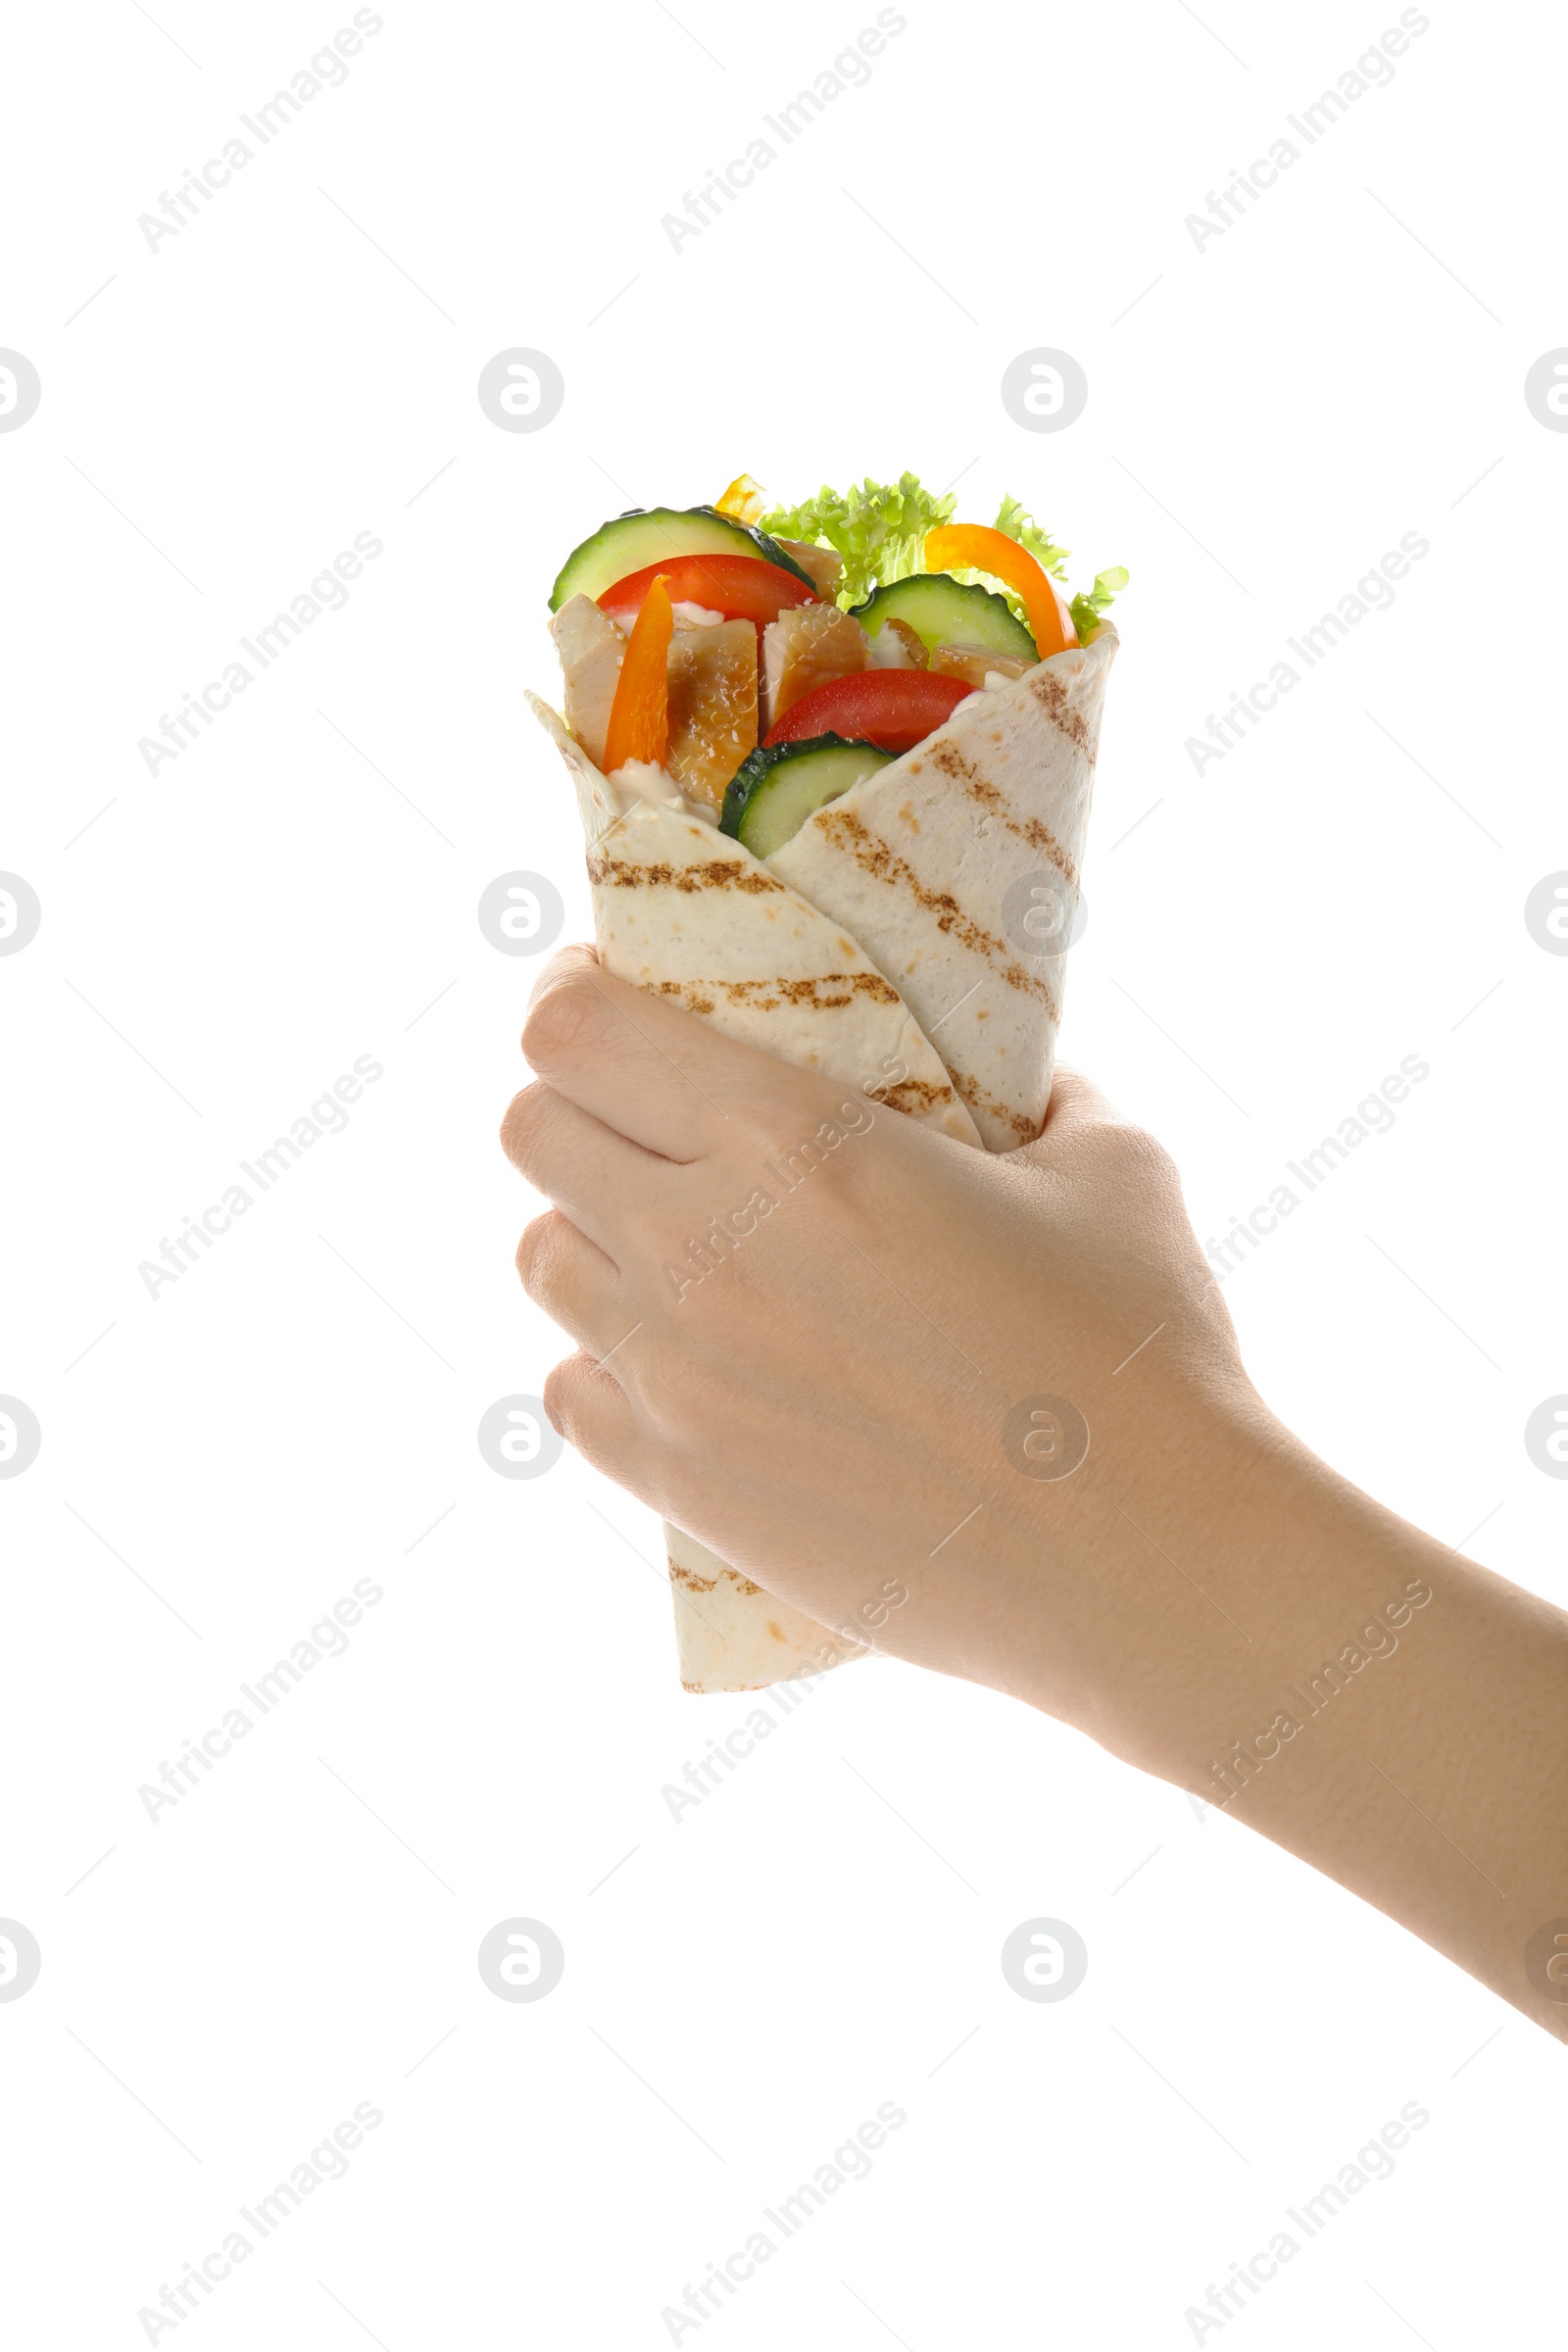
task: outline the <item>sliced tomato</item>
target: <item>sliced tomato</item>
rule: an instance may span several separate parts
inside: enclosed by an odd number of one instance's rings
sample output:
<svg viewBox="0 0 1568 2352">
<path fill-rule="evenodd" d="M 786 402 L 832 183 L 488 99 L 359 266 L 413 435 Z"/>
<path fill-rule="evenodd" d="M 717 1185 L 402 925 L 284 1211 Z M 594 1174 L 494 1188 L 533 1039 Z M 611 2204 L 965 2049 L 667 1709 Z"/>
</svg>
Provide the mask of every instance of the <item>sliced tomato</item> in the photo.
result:
<svg viewBox="0 0 1568 2352">
<path fill-rule="evenodd" d="M 831 732 L 849 740 L 869 742 L 896 756 L 912 749 L 950 716 L 955 708 L 975 690 L 963 680 L 928 671 L 877 669 L 836 679 L 810 690 L 792 705 L 763 739 L 765 748 Z"/>
<path fill-rule="evenodd" d="M 633 622 L 655 578 L 662 575 L 672 604 L 689 601 L 729 619 L 746 618 L 760 628 L 788 608 L 820 601 L 806 581 L 761 559 L 717 554 L 682 556 L 649 565 L 617 581 L 597 600 L 602 610 L 623 627 Z"/>
</svg>

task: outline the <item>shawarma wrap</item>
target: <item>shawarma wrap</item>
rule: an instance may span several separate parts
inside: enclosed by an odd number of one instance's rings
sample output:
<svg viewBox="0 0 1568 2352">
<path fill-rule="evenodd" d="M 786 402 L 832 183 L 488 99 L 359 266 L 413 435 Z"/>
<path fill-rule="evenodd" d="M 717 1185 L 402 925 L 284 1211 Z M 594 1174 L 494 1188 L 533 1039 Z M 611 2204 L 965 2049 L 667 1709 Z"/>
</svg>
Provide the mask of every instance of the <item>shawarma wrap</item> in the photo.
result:
<svg viewBox="0 0 1568 2352">
<path fill-rule="evenodd" d="M 907 474 L 894 492 L 863 491 L 776 518 L 802 533 L 779 541 L 750 527 L 761 505 L 744 476 L 716 509 L 623 515 L 574 552 L 557 584 L 552 624 L 565 676 L 565 717 L 528 696 L 571 772 L 584 830 L 598 948 L 609 971 L 798 1066 L 814 1069 L 964 1142 L 1003 1152 L 1040 1134 L 1049 1098 L 1107 673 L 1118 642 L 1102 612 L 1125 574 L 1105 573 L 1068 607 L 1051 580 L 1062 555 L 1006 500 L 996 531 L 946 525 L 953 501 L 933 502 Z M 836 1665 L 871 1646 L 864 1626 L 828 1629 L 782 1603 L 677 1527 L 665 1527 L 681 1679 L 691 1691 L 745 1690 Z M 693 1244 L 693 1281 L 719 1267 L 723 1250 Z"/>
</svg>

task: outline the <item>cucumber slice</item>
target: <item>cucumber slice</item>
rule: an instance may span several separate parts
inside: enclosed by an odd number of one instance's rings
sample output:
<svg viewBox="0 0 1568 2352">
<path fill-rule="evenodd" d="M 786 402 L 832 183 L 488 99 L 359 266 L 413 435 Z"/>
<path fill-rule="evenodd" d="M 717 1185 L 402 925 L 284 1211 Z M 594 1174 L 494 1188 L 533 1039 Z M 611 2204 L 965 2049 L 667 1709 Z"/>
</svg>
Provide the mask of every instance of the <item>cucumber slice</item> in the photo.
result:
<svg viewBox="0 0 1568 2352">
<path fill-rule="evenodd" d="M 683 511 L 661 508 L 647 511 L 634 510 L 610 520 L 571 553 L 557 579 L 548 602 L 553 612 L 579 592 L 595 599 L 619 580 L 664 559 L 710 554 L 743 556 L 771 563 L 811 586 L 809 575 L 777 542 L 706 507 Z"/>
<path fill-rule="evenodd" d="M 889 617 L 906 621 L 921 639 L 928 654 L 941 642 L 977 646 L 1034 662 L 1040 659 L 1031 631 L 1013 613 L 1004 598 L 973 583 L 963 583 L 947 573 L 922 573 L 880 587 L 853 612 L 869 634 L 877 634 Z"/>
<path fill-rule="evenodd" d="M 891 756 L 870 743 L 847 740 L 834 733 L 752 751 L 727 786 L 719 830 L 741 841 L 759 859 L 765 859 L 789 841 L 811 814 L 889 762 Z"/>
</svg>

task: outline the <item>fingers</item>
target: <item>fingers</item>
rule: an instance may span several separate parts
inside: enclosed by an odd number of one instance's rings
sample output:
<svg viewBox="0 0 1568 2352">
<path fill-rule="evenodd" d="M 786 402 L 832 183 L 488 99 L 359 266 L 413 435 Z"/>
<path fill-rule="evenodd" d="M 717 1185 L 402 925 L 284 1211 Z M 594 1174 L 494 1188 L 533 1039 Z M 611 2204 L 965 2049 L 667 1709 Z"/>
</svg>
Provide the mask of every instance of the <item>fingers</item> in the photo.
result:
<svg viewBox="0 0 1568 2352">
<path fill-rule="evenodd" d="M 529 1298 L 597 1360 L 608 1360 L 626 1334 L 620 1280 L 612 1261 L 566 1218 L 554 1209 L 525 1228 L 516 1254 L 517 1271 Z"/>
<path fill-rule="evenodd" d="M 510 1104 L 499 1134 L 508 1158 L 534 1190 L 549 1199 L 618 1266 L 623 1261 L 628 1209 L 646 1205 L 658 1175 L 668 1172 L 666 1164 L 541 1081 L 521 1091 Z"/>
<path fill-rule="evenodd" d="M 663 1499 L 659 1478 L 655 1447 L 646 1426 L 610 1369 L 603 1369 L 591 1354 L 581 1351 L 553 1368 L 544 1385 L 543 1401 L 551 1424 L 591 1465 L 657 1509 Z"/>
<path fill-rule="evenodd" d="M 535 992 L 522 1033 L 522 1051 L 531 1067 L 557 1091 L 629 1140 L 667 1158 L 684 1161 L 700 1156 L 723 1127 L 723 1111 L 696 1077 L 688 1074 L 697 1024 L 605 972 L 595 956 L 573 947 L 553 959 Z"/>
<path fill-rule="evenodd" d="M 813 1108 L 823 1085 L 755 1047 L 722 1036 L 674 1004 L 611 976 L 588 950 L 566 949 L 549 965 L 532 1001 L 521 1040 L 530 1066 L 553 1088 L 623 1137 L 665 1157 L 686 1163 L 716 1150 L 731 1134 L 731 1115 L 757 1108 L 778 1108 L 808 1091 Z"/>
</svg>

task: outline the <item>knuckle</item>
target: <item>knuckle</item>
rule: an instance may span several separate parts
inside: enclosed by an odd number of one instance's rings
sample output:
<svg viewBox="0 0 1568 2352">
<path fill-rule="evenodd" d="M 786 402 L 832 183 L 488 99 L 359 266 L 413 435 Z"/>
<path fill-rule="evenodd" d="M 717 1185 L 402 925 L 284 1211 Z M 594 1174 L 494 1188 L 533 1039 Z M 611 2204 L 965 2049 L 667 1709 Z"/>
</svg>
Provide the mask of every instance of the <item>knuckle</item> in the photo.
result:
<svg viewBox="0 0 1568 2352">
<path fill-rule="evenodd" d="M 541 1400 L 552 1423 L 559 1428 L 563 1417 L 563 1408 L 568 1403 L 580 1363 L 580 1355 L 575 1354 L 559 1361 L 547 1374 L 541 1392 Z"/>
<path fill-rule="evenodd" d="M 541 1398 L 547 1418 L 557 1433 L 575 1444 L 573 1403 L 580 1387 L 584 1359 L 579 1354 L 564 1359 L 553 1367 L 544 1380 Z"/>
<path fill-rule="evenodd" d="M 529 1297 L 538 1300 L 548 1288 L 551 1269 L 556 1257 L 556 1228 L 559 1222 L 557 1212 L 551 1211 L 530 1223 L 521 1235 L 515 1254 L 515 1264 L 522 1286 Z"/>
<path fill-rule="evenodd" d="M 551 1090 L 542 1082 L 536 1082 L 518 1093 L 509 1105 L 500 1132 L 502 1145 L 507 1156 L 518 1170 L 526 1176 L 532 1163 L 534 1151 L 544 1123 L 549 1114 Z"/>
<path fill-rule="evenodd" d="M 553 986 L 571 973 L 599 968 L 599 958 L 597 949 L 584 941 L 561 946 L 549 956 L 539 973 L 530 992 L 530 1001 L 535 1001 Z"/>
<path fill-rule="evenodd" d="M 1118 1161 L 1128 1180 L 1145 1189 L 1164 1191 L 1179 1187 L 1179 1176 L 1173 1157 L 1155 1136 L 1141 1127 L 1128 1126 L 1115 1129 Z"/>
<path fill-rule="evenodd" d="M 598 1016 L 598 999 L 591 970 L 574 964 L 541 988 L 529 1008 L 520 1036 L 523 1055 L 536 1070 L 543 1071 L 569 1061 Z"/>
<path fill-rule="evenodd" d="M 714 1426 L 714 1400 L 710 1393 L 710 1384 L 689 1357 L 678 1361 L 666 1358 L 642 1372 L 639 1387 L 645 1412 L 660 1434 L 662 1443 L 675 1462 L 690 1456 L 702 1457 L 710 1447 Z"/>
</svg>

